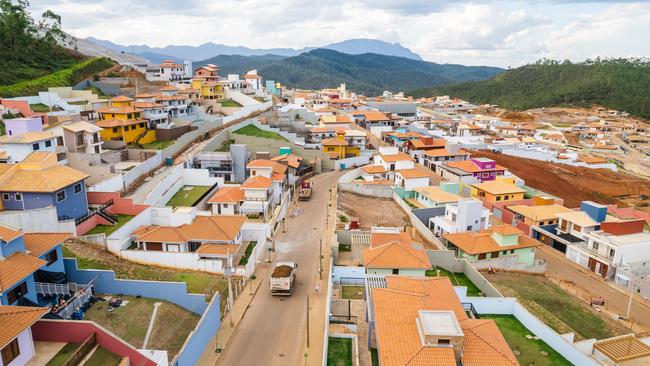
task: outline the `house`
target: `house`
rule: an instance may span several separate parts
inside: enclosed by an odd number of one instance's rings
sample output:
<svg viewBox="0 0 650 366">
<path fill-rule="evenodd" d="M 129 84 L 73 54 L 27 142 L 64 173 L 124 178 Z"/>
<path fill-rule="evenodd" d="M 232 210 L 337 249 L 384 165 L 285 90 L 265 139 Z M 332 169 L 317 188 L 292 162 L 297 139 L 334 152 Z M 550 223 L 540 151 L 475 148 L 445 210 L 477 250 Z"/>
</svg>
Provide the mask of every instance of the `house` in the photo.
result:
<svg viewBox="0 0 650 366">
<path fill-rule="evenodd" d="M 273 182 L 271 179 L 261 175 L 251 176 L 241 185 L 241 188 L 244 192 L 244 200 L 239 209 L 240 213 L 252 218 L 261 215 L 265 222 L 267 221 L 271 212 L 271 206 L 274 199 L 273 194 Z"/>
<path fill-rule="evenodd" d="M 348 129 L 344 131 L 344 138 L 348 145 L 352 147 L 357 147 L 361 151 L 366 150 L 367 142 L 367 134 L 363 131 L 352 129 Z"/>
<path fill-rule="evenodd" d="M 262 90 L 263 86 L 263 80 L 262 76 L 258 74 L 257 70 L 250 70 L 243 76 L 243 80 L 245 81 L 248 86 L 254 90 Z"/>
<path fill-rule="evenodd" d="M 194 69 L 194 78 L 198 79 L 202 79 L 208 81 L 215 81 L 215 82 L 219 80 L 218 74 L 219 70 L 218 66 L 212 64 L 208 64 Z M 197 89 L 199 88 L 194 88 Z"/>
<path fill-rule="evenodd" d="M 6 156 L 3 160 L 9 163 L 20 163 L 28 156 L 35 151 L 48 152 L 57 152 L 57 138 L 58 137 L 48 132 L 38 131 L 36 132 L 28 132 L 18 135 L 9 136 L 9 135 L 0 136 L 0 150 L 6 152 Z M 60 159 L 65 160 L 63 156 Z"/>
<path fill-rule="evenodd" d="M 373 155 L 373 164 L 383 166 L 388 173 L 387 176 L 389 180 L 394 180 L 395 175 L 395 171 L 403 169 L 411 169 L 415 168 L 415 164 L 413 158 L 406 154 L 397 152 L 397 148 L 385 148 L 381 147 L 378 154 Z"/>
<path fill-rule="evenodd" d="M 38 320 L 50 311 L 46 308 L 42 307 L 0 306 L 0 322 L 3 326 L 0 335 L 0 346 L 1 360 L 0 365 L 15 366 L 19 366 L 28 365 L 36 356 L 34 341 L 31 328 Z"/>
<path fill-rule="evenodd" d="M 438 171 L 440 165 L 446 162 L 455 162 L 468 160 L 471 154 L 464 149 L 460 149 L 458 144 L 448 144 L 445 148 L 439 149 L 438 148 L 424 151 L 424 152 L 420 157 L 420 163 L 434 172 Z"/>
<path fill-rule="evenodd" d="M 366 165 L 361 167 L 361 175 L 364 180 L 369 182 L 374 181 L 382 181 L 386 180 L 386 176 L 387 172 L 383 165 Z"/>
<path fill-rule="evenodd" d="M 34 117 L 12 118 L 5 118 L 3 122 L 5 126 L 6 135 L 11 136 L 15 136 L 30 132 L 36 132 L 43 131 L 43 126 L 44 124 L 42 118 L 35 116 Z"/>
<path fill-rule="evenodd" d="M 446 140 L 439 138 L 435 138 L 431 136 L 421 136 L 416 139 L 410 139 L 404 142 L 403 149 L 406 153 L 410 153 L 412 155 L 419 155 L 423 154 L 427 150 L 431 150 L 444 149 L 446 145 Z"/>
<path fill-rule="evenodd" d="M 238 186 L 223 186 L 207 201 L 211 206 L 212 215 L 235 215 L 239 214 L 239 209 L 245 198 L 244 190 L 243 190 Z"/>
<path fill-rule="evenodd" d="M 345 158 L 358 156 L 360 155 L 360 151 L 358 147 L 354 145 L 350 145 L 345 139 L 344 134 L 339 134 L 337 133 L 336 137 L 326 139 L 322 140 L 323 152 L 333 159 L 345 159 Z"/>
<path fill-rule="evenodd" d="M 493 160 L 485 158 L 471 158 L 468 160 L 443 162 L 439 167 L 439 173 L 443 179 L 458 182 L 466 183 L 490 181 L 494 180 L 499 176 L 504 175 L 507 169 L 499 165 Z"/>
<path fill-rule="evenodd" d="M 180 252 L 197 252 L 202 247 L 222 246 L 226 249 L 235 249 L 242 243 L 242 228 L 247 219 L 242 216 L 196 216 L 191 223 L 175 227 L 171 226 L 142 226 L 132 233 L 135 237 L 134 241 L 138 249 L 145 251 Z M 236 250 L 231 252 L 234 254 Z"/>
<path fill-rule="evenodd" d="M 159 94 L 154 94 L 154 102 L 157 104 L 162 105 L 170 120 L 174 118 L 187 116 L 191 111 L 191 107 L 189 98 L 186 94 L 181 94 L 177 88 L 173 86 L 166 86 L 159 89 Z M 147 114 L 151 117 L 150 123 L 154 120 L 159 118 L 159 116 L 155 114 L 151 115 Z M 157 125 L 160 129 L 164 127 L 164 125 Z M 146 118 L 144 112 L 142 116 Z"/>
<path fill-rule="evenodd" d="M 356 122 L 362 127 L 369 130 L 373 127 L 393 127 L 400 118 L 393 118 L 391 114 L 389 113 L 386 114 L 382 112 L 373 110 L 355 110 L 350 112 Z"/>
<path fill-rule="evenodd" d="M 149 81 L 175 81 L 182 80 L 185 76 L 186 72 L 183 64 L 177 63 L 173 60 L 163 60 L 160 65 L 147 67 L 145 77 Z"/>
<path fill-rule="evenodd" d="M 161 128 L 166 128 L 170 126 L 170 122 L 168 114 L 164 105 L 155 102 L 156 97 L 152 94 L 142 94 L 136 96 L 136 100 L 131 105 L 142 111 L 142 118 L 147 120 L 150 129 Z"/>
<path fill-rule="evenodd" d="M 490 319 L 478 319 L 469 317 L 448 277 L 419 277 L 385 276 L 385 286 L 370 288 L 369 312 L 369 340 L 375 340 L 380 366 L 423 365 L 450 366 L 464 365 L 483 366 L 519 365 L 515 356 L 494 321 Z"/>
<path fill-rule="evenodd" d="M 507 206 L 507 210 L 511 211 L 514 215 L 512 222 L 508 223 L 523 230 L 527 229 L 529 231 L 531 226 L 540 226 L 557 224 L 559 220 L 558 214 L 573 212 L 574 211 L 561 205 L 553 203 L 554 204 L 522 205 L 515 205 Z"/>
<path fill-rule="evenodd" d="M 338 114 L 336 115 L 322 115 L 320 118 L 320 123 L 321 127 L 327 127 L 342 128 L 347 129 L 353 121 L 349 117 L 345 115 Z"/>
<path fill-rule="evenodd" d="M 324 127 L 313 127 L 308 130 L 308 140 L 313 143 L 321 143 L 324 139 L 331 138 L 336 136 L 337 127 L 328 126 Z"/>
<path fill-rule="evenodd" d="M 509 225 L 498 225 L 476 232 L 447 233 L 443 235 L 447 248 L 454 251 L 457 257 L 462 259 L 466 259 L 471 262 L 479 262 L 499 258 L 507 260 L 511 260 L 528 265 L 533 265 L 535 257 L 535 248 L 543 244 L 527 236 L 520 230 Z M 499 267 L 499 262 L 493 261 L 489 262 L 494 267 Z"/>
<path fill-rule="evenodd" d="M 531 227 L 531 236 L 549 246 L 563 253 L 568 253 L 566 248 L 586 244 L 588 233 L 598 230 L 601 222 L 605 221 L 608 217 L 607 213 L 608 207 L 603 205 L 588 201 L 581 202 L 580 210 L 560 213 L 556 214 L 558 219 L 556 224 L 541 225 Z"/>
<path fill-rule="evenodd" d="M 198 96 L 200 99 L 219 100 L 224 99 L 225 97 L 224 87 L 222 82 L 217 81 L 210 79 L 196 78 L 192 80 L 191 85 L 192 88 L 198 90 Z"/>
<path fill-rule="evenodd" d="M 90 154 L 101 154 L 103 141 L 100 136 L 102 129 L 88 122 L 82 121 L 77 121 L 61 126 L 65 146 L 68 152 L 76 152 Z"/>
<path fill-rule="evenodd" d="M 495 180 L 491 181 L 487 181 L 482 183 L 471 184 L 471 193 L 472 197 L 478 198 L 492 204 L 501 201 L 516 201 L 524 199 L 525 190 L 505 180 Z"/>
<path fill-rule="evenodd" d="M 121 141 L 127 144 L 132 144 L 136 143 L 143 144 L 155 141 L 156 137 L 155 130 L 148 130 L 148 121 L 143 118 L 141 110 L 132 105 L 134 99 L 124 96 L 119 96 L 111 99 L 111 105 L 97 109 L 99 117 L 96 125 L 102 128 L 101 136 L 104 141 Z"/>
<path fill-rule="evenodd" d="M 288 177 L 288 184 L 293 185 L 299 178 L 312 171 L 312 165 L 300 156 L 291 153 L 287 153 L 272 158 L 271 160 L 286 166 L 286 173 Z"/>
<path fill-rule="evenodd" d="M 396 171 L 395 178 L 395 186 L 403 188 L 407 191 L 411 191 L 419 187 L 428 187 L 430 183 L 430 173 L 421 167 L 417 166 L 410 169 L 401 169 Z"/>
<path fill-rule="evenodd" d="M 2 210 L 27 210 L 55 206 L 60 220 L 69 219 L 76 219 L 86 216 L 88 212 L 88 206 L 86 192 L 85 179 L 90 176 L 67 166 L 58 165 L 56 153 L 46 152 L 34 152 L 22 162 L 17 164 L 0 164 L 0 193 L 2 197 Z"/>
<path fill-rule="evenodd" d="M 269 178 L 272 182 L 272 199 L 271 203 L 275 205 L 280 203 L 282 193 L 287 182 L 287 172 L 288 166 L 272 160 L 262 159 L 256 159 L 249 162 L 246 167 L 250 170 L 250 175 L 249 179 L 258 176 Z"/>
<path fill-rule="evenodd" d="M 443 207 L 447 204 L 451 203 L 455 203 L 462 199 L 461 197 L 453 193 L 445 191 L 441 187 L 437 186 L 425 186 L 423 187 L 417 187 L 414 189 L 415 193 L 415 198 L 417 202 L 426 208 Z"/>
<path fill-rule="evenodd" d="M 367 274 L 388 274 L 414 276 L 425 276 L 425 271 L 431 269 L 431 264 L 425 251 L 414 246 L 419 244 L 397 241 L 390 242 L 364 249 L 363 254 L 363 260 L 365 269 Z"/>
<path fill-rule="evenodd" d="M 434 216 L 429 219 L 429 229 L 438 237 L 447 233 L 470 232 L 475 232 L 487 229 L 489 224 L 490 211 L 482 205 L 481 201 L 473 199 L 459 199 L 456 204 L 452 202 L 444 205 L 445 210 L 444 215 Z"/>
</svg>

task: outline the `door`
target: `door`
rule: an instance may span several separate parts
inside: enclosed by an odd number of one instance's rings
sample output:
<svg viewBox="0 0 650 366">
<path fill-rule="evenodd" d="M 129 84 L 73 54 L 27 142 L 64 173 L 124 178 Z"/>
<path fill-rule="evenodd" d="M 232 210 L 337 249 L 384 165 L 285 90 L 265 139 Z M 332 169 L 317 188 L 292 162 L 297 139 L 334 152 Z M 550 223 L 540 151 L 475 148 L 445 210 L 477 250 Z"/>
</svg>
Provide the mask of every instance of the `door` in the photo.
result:
<svg viewBox="0 0 650 366">
<path fill-rule="evenodd" d="M 588 261 L 588 267 L 591 271 L 596 272 L 596 266 L 598 262 L 593 258 L 590 257 Z"/>
</svg>

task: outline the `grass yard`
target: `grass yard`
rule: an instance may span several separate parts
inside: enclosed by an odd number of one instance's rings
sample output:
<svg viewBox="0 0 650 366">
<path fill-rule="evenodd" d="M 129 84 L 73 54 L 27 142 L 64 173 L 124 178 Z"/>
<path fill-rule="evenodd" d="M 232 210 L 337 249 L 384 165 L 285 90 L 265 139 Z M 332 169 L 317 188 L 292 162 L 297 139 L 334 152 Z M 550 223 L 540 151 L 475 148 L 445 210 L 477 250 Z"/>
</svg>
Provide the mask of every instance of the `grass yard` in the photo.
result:
<svg viewBox="0 0 650 366">
<path fill-rule="evenodd" d="M 98 225 L 84 235 L 91 235 L 104 233 L 107 237 L 108 236 L 121 227 L 126 223 L 134 217 L 130 215 L 117 214 L 117 223 L 114 225 Z"/>
<path fill-rule="evenodd" d="M 543 276 L 500 272 L 500 273 L 487 275 L 487 279 L 506 297 L 517 297 L 518 301 L 537 317 L 560 334 L 575 332 L 577 340 L 593 338 L 601 339 L 629 333 L 625 327 L 603 314 L 597 312 L 584 302 L 570 294 Z"/>
<path fill-rule="evenodd" d="M 199 316 L 174 304 L 154 299 L 123 296 L 122 298 L 129 303 L 108 313 L 108 303 L 104 301 L 97 302 L 85 313 L 85 319 L 94 321 L 105 327 L 137 348 L 142 346 L 153 311 L 153 306 L 157 301 L 162 303 L 158 312 L 148 346 L 149 349 L 156 349 L 167 350 L 171 359 L 179 351 L 191 331 L 198 324 Z"/>
<path fill-rule="evenodd" d="M 239 103 L 231 99 L 229 99 L 225 100 L 219 101 L 222 107 L 236 107 L 238 108 L 243 106 Z"/>
<path fill-rule="evenodd" d="M 63 365 L 68 358 L 76 351 L 80 344 L 72 343 L 68 343 L 45 365 L 48 366 L 59 366 Z"/>
<path fill-rule="evenodd" d="M 329 337 L 328 342 L 328 347 L 327 366 L 352 366 L 352 338 L 339 338 Z"/>
<path fill-rule="evenodd" d="M 448 277 L 454 286 L 463 286 L 467 287 L 467 296 L 483 296 L 482 291 L 463 273 L 453 273 L 444 269 L 439 267 L 426 271 L 425 276 L 434 277 L 438 274 L 436 270 L 440 270 L 440 276 Z"/>
<path fill-rule="evenodd" d="M 344 299 L 357 299 L 357 300 L 361 299 L 361 300 L 365 298 L 364 296 L 365 288 L 364 286 L 348 285 L 342 285 L 341 288 L 341 298 Z"/>
<path fill-rule="evenodd" d="M 241 135 L 252 136 L 257 137 L 277 140 L 286 141 L 286 139 L 277 133 L 263 130 L 254 125 L 249 125 L 234 131 L 233 133 Z"/>
<path fill-rule="evenodd" d="M 251 241 L 246 248 L 244 255 L 241 258 L 239 262 L 239 265 L 246 265 L 254 248 L 257 243 L 256 241 Z"/>
<path fill-rule="evenodd" d="M 211 187 L 209 186 L 184 186 L 167 202 L 167 206 L 177 207 L 180 206 L 192 206 L 200 199 L 202 195 L 209 191 Z"/>
<path fill-rule="evenodd" d="M 516 355 L 520 365 L 550 366 L 570 366 L 571 364 L 542 340 L 528 339 L 527 335 L 534 336 L 534 334 L 521 324 L 514 316 L 508 315 L 486 315 L 482 314 L 481 319 L 493 319 L 499 328 L 510 347 Z M 542 352 L 548 355 L 543 355 Z"/>
<path fill-rule="evenodd" d="M 34 112 L 38 112 L 45 113 L 50 112 L 50 107 L 49 107 L 46 105 L 41 103 L 37 103 L 35 104 L 31 104 L 29 105 L 30 109 Z"/>
<path fill-rule="evenodd" d="M 160 141 L 156 141 L 148 143 L 142 145 L 144 149 L 153 150 L 163 150 L 168 147 L 174 144 L 175 140 L 164 140 Z"/>
<path fill-rule="evenodd" d="M 121 357 L 108 351 L 102 347 L 98 347 L 89 359 L 87 360 L 85 364 L 95 366 L 118 366 L 121 360 Z"/>
</svg>

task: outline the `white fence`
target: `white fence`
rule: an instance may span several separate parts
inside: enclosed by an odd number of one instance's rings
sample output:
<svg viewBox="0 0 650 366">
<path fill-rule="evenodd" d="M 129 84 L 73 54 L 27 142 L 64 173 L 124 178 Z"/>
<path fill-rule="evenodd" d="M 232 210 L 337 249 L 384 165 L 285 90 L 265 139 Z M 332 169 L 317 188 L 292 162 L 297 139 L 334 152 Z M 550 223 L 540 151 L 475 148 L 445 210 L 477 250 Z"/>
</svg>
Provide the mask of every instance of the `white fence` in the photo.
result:
<svg viewBox="0 0 650 366">
<path fill-rule="evenodd" d="M 83 242 L 88 243 L 105 248 L 106 246 L 106 237 L 104 233 L 99 233 L 101 234 L 96 234 L 79 236 L 79 240 Z"/>
<path fill-rule="evenodd" d="M 354 168 L 360 166 L 366 165 L 370 163 L 371 156 L 358 156 L 356 157 L 352 157 L 344 159 L 337 160 L 335 166 L 335 170 Z"/>
<path fill-rule="evenodd" d="M 89 187 L 88 190 L 90 192 L 121 192 L 124 188 L 124 182 L 122 174 L 117 174 L 112 176 L 112 177 L 97 183 Z"/>
<path fill-rule="evenodd" d="M 410 207 L 406 203 L 397 193 L 393 193 L 393 198 L 397 203 L 404 211 L 408 216 L 411 223 L 419 233 L 429 241 L 434 244 L 439 248 L 446 250 L 445 246 L 439 241 L 427 226 L 422 223 L 412 212 Z"/>
<path fill-rule="evenodd" d="M 374 197 L 389 198 L 393 196 L 394 191 L 391 186 L 377 185 L 367 185 L 355 183 L 339 183 L 338 190 L 350 192 L 361 195 Z"/>
<path fill-rule="evenodd" d="M 137 180 L 146 175 L 150 173 L 159 167 L 163 164 L 163 156 L 162 152 L 158 152 L 152 157 L 146 160 L 124 174 L 122 178 L 123 180 L 124 187 L 127 188 L 133 183 Z"/>
<path fill-rule="evenodd" d="M 20 229 L 25 232 L 62 232 L 76 234 L 76 227 L 75 220 L 69 220 L 59 221 L 55 206 L 50 207 L 20 211 L 8 210 L 0 211 L 0 224 L 6 225 Z"/>
<path fill-rule="evenodd" d="M 519 262 L 519 257 L 516 255 L 509 255 L 507 256 L 491 259 L 470 262 L 476 269 L 486 269 L 492 267 L 501 269 L 522 271 L 532 273 L 545 273 L 546 269 L 546 262 L 541 260 L 536 260 L 531 266 L 525 263 Z"/>
<path fill-rule="evenodd" d="M 168 252 L 129 250 L 124 250 L 120 252 L 121 258 L 134 262 L 146 265 L 152 265 L 179 269 L 201 271 L 211 273 L 224 273 L 224 261 L 220 260 L 207 260 L 201 259 L 197 253 Z"/>
<path fill-rule="evenodd" d="M 339 184 L 342 183 L 350 183 L 356 178 L 362 175 L 362 171 L 360 168 L 356 168 L 345 173 L 339 178 Z"/>
</svg>

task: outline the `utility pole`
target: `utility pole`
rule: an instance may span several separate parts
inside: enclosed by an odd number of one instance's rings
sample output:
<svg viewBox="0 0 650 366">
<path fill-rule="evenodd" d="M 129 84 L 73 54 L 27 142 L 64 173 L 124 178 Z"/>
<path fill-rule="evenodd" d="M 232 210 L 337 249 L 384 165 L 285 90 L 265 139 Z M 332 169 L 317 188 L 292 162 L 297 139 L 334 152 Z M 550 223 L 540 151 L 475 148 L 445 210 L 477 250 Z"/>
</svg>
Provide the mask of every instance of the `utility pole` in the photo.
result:
<svg viewBox="0 0 650 366">
<path fill-rule="evenodd" d="M 309 304 L 309 295 L 307 295 L 307 300 L 306 304 L 307 308 L 306 307 L 307 313 L 306 323 L 307 337 L 307 348 L 309 348 L 309 327 L 309 309 L 310 311 Z"/>
<path fill-rule="evenodd" d="M 324 240 L 320 239 L 319 252 L 319 274 L 320 280 L 322 280 L 323 268 L 323 249 L 322 247 L 323 241 Z"/>
</svg>

